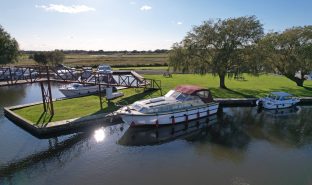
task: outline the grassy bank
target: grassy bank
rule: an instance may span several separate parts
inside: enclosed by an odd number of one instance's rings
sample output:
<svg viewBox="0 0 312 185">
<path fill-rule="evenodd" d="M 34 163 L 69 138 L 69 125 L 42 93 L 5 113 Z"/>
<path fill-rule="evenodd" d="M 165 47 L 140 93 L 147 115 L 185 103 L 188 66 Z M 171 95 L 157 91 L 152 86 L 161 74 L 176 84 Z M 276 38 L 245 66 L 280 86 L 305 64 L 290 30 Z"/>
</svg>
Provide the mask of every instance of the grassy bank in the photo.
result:
<svg viewBox="0 0 312 185">
<path fill-rule="evenodd" d="M 248 74 L 244 74 L 244 80 L 226 79 L 226 85 L 228 88 L 228 90 L 222 89 L 219 88 L 219 78 L 210 74 L 205 75 L 181 74 L 173 74 L 173 78 L 167 78 L 160 75 L 144 75 L 145 77 L 155 79 L 161 80 L 163 91 L 166 92 L 171 89 L 178 85 L 183 84 L 191 84 L 198 85 L 203 87 L 208 88 L 212 91 L 214 97 L 223 98 L 237 98 L 260 97 L 265 96 L 268 92 L 277 91 L 283 91 L 291 93 L 297 96 L 312 96 L 312 81 L 305 81 L 304 85 L 305 87 L 296 86 L 296 84 L 283 76 L 271 75 L 261 75 L 257 77 Z"/>
<path fill-rule="evenodd" d="M 213 97 L 220 98 L 236 98 L 259 97 L 265 96 L 268 92 L 275 91 L 285 91 L 293 94 L 297 96 L 312 96 L 312 81 L 305 81 L 305 87 L 299 87 L 295 85 L 295 83 L 282 76 L 267 75 L 263 75 L 256 77 L 249 75 L 244 75 L 244 80 L 226 79 L 226 83 L 229 90 L 222 89 L 218 88 L 219 84 L 219 78 L 211 75 L 203 75 L 205 76 L 188 74 L 174 74 L 172 78 L 166 78 L 161 75 L 145 75 L 145 77 L 162 80 L 161 81 L 164 93 L 181 84 L 193 84 L 208 88 L 212 91 Z M 99 97 L 94 95 L 85 97 L 58 101 L 54 102 L 55 112 L 55 116 L 51 117 L 42 113 L 42 105 L 37 105 L 17 110 L 14 112 L 31 121 L 35 124 L 43 124 L 49 121 L 56 121 L 100 113 L 101 112 L 110 112 L 118 109 L 118 105 L 122 104 L 125 105 L 141 99 L 152 97 L 156 97 L 160 95 L 158 91 L 154 92 L 143 92 L 142 89 L 125 89 L 123 91 L 125 95 L 124 97 L 113 100 L 109 106 L 106 101 L 103 105 L 104 109 L 100 111 Z"/>
<path fill-rule="evenodd" d="M 152 92 L 143 92 L 143 89 L 127 89 L 123 90 L 124 96 L 111 101 L 108 107 L 108 101 L 104 100 L 103 106 L 103 110 L 100 110 L 100 101 L 98 96 L 94 95 L 77 98 L 56 101 L 53 103 L 55 112 L 55 116 L 51 116 L 48 114 L 43 114 L 43 105 L 41 104 L 36 105 L 20 109 L 14 110 L 14 112 L 26 119 L 39 126 L 46 123 L 51 122 L 70 119 L 79 117 L 101 113 L 106 113 L 111 112 L 118 109 L 120 105 L 124 105 L 132 103 L 137 100 L 143 98 L 147 98 L 154 94 L 154 96 L 160 93 Z"/>
</svg>

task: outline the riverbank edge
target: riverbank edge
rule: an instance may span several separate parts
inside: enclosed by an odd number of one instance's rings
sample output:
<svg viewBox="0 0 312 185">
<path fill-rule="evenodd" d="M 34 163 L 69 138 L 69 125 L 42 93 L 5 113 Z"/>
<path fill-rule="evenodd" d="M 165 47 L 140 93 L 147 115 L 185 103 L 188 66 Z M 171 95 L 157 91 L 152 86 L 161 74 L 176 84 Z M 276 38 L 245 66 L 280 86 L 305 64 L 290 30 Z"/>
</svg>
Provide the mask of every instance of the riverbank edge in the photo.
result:
<svg viewBox="0 0 312 185">
<path fill-rule="evenodd" d="M 101 125 L 105 125 L 106 126 L 122 122 L 121 118 L 117 116 L 110 113 L 102 113 L 91 115 L 70 119 L 52 122 L 49 123 L 43 127 L 38 127 L 33 123 L 25 118 L 15 113 L 14 110 L 23 108 L 35 105 L 42 104 L 42 102 L 36 102 L 32 103 L 14 106 L 8 107 L 4 107 L 4 115 L 16 125 L 38 138 L 42 139 L 51 137 L 56 136 L 69 134 L 81 131 Z"/>
<path fill-rule="evenodd" d="M 37 127 L 30 121 L 22 117 L 14 112 L 14 110 L 23 108 L 35 105 L 42 104 L 42 102 L 36 102 L 32 103 L 14 106 L 8 107 L 4 107 L 4 112 L 5 116 L 9 119 L 16 125 L 20 127 L 36 137 L 41 138 L 48 138 L 48 137 L 67 134 L 74 133 L 83 129 L 93 128 L 94 126 L 104 125 L 106 126 L 123 122 L 120 117 L 111 113 L 102 113 L 81 117 L 71 119 L 52 122 L 47 123 L 44 127 Z M 220 103 L 220 107 L 252 107 L 256 106 L 256 100 L 259 98 L 225 98 L 227 99 L 219 98 L 215 98 L 214 100 Z M 312 105 L 312 97 L 300 97 L 300 101 L 299 105 Z"/>
</svg>

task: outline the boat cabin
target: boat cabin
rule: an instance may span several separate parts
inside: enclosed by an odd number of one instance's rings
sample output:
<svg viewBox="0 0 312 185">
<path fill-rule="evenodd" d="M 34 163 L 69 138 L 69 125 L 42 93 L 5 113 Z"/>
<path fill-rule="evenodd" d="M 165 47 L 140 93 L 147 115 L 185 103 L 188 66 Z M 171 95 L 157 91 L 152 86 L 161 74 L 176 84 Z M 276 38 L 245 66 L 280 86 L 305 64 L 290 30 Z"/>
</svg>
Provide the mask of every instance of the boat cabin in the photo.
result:
<svg viewBox="0 0 312 185">
<path fill-rule="evenodd" d="M 266 97 L 273 100 L 278 100 L 280 101 L 285 100 L 289 100 L 293 98 L 293 95 L 290 94 L 285 92 L 273 92 L 271 93 Z"/>
<path fill-rule="evenodd" d="M 174 92 L 179 93 L 180 93 L 181 98 L 179 97 L 177 97 L 177 100 L 185 98 L 187 98 L 187 99 L 199 97 L 204 103 L 209 103 L 213 101 L 213 99 L 211 93 L 208 89 L 202 88 L 198 86 L 190 85 L 181 85 L 175 88 Z"/>
<path fill-rule="evenodd" d="M 142 113 L 148 113 L 163 112 L 174 111 L 183 109 L 187 109 L 196 106 L 201 106 L 207 103 L 209 103 L 213 101 L 212 95 L 208 89 L 205 89 L 197 86 L 189 85 L 182 85 L 175 88 L 177 89 L 174 90 L 170 90 L 165 96 L 151 99 L 138 101 L 132 104 L 133 109 Z"/>
</svg>

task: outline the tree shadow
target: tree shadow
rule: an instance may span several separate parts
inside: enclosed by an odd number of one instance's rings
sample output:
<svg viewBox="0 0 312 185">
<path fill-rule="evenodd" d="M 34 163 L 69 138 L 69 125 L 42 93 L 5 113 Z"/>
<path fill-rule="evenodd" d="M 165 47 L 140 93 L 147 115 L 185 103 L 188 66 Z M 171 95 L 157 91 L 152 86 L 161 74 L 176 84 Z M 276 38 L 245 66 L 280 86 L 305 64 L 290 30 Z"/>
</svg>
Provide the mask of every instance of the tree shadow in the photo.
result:
<svg viewBox="0 0 312 185">
<path fill-rule="evenodd" d="M 149 91 L 144 91 L 125 98 L 123 98 L 117 101 L 112 101 L 114 100 L 109 101 L 105 99 L 103 99 L 104 101 L 102 102 L 108 105 L 105 108 L 101 109 L 96 112 L 90 115 L 93 115 L 101 113 L 109 113 L 117 110 L 123 106 L 129 105 L 135 102 L 136 101 L 141 100 L 147 96 L 150 98 L 152 98 L 152 94 L 153 94 L 158 90 L 147 90 Z"/>
<path fill-rule="evenodd" d="M 210 89 L 212 92 L 214 97 L 221 98 L 232 98 L 236 97 L 249 98 L 254 98 L 263 96 L 267 94 L 269 92 L 264 90 L 243 89 L 238 88 L 234 89 L 228 89 L 230 88 L 225 89 L 221 88 L 210 88 Z"/>
<path fill-rule="evenodd" d="M 303 86 L 303 88 L 307 90 L 312 91 L 312 87 Z"/>
</svg>

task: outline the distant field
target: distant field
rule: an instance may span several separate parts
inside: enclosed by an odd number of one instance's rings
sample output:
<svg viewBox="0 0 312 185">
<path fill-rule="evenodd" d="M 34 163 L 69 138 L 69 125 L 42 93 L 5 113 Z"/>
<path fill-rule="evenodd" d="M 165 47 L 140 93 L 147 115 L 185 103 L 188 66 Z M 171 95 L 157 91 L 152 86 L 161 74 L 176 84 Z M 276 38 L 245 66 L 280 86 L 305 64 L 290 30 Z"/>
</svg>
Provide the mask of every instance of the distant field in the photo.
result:
<svg viewBox="0 0 312 185">
<path fill-rule="evenodd" d="M 147 54 L 123 55 L 119 54 L 113 55 L 94 55 L 80 54 L 76 54 L 74 55 L 70 54 L 65 56 L 65 59 L 64 64 L 72 67 L 85 66 L 96 66 L 100 64 L 107 64 L 116 67 L 121 66 L 119 67 L 134 66 L 146 66 L 165 65 L 167 62 L 167 54 Z M 28 55 L 24 55 L 19 58 L 19 62 L 15 64 L 20 65 L 33 65 L 37 63 L 33 60 L 28 58 Z"/>
</svg>

